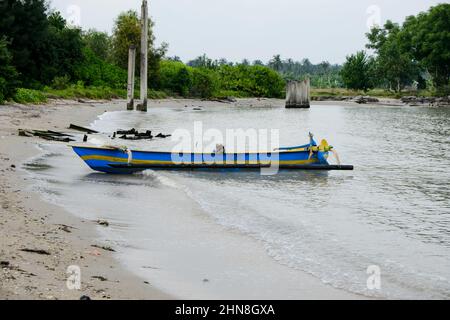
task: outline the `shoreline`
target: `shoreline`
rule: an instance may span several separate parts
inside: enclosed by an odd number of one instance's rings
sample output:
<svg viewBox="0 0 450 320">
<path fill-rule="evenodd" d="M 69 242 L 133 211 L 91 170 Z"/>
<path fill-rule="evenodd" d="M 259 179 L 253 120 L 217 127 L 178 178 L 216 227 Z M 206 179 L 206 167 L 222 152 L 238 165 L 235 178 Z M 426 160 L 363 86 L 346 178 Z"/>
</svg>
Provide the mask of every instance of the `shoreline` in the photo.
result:
<svg viewBox="0 0 450 320">
<path fill-rule="evenodd" d="M 84 295 L 94 299 L 173 299 L 170 296 L 153 287 L 123 267 L 109 251 L 92 247 L 101 244 L 97 242 L 97 223 L 93 221 L 84 221 L 74 216 L 62 208 L 44 201 L 39 194 L 29 191 L 28 184 L 29 177 L 26 171 L 20 168 L 21 164 L 40 153 L 36 145 L 43 140 L 36 138 L 24 138 L 17 135 L 18 128 L 23 127 L 43 128 L 65 131 L 69 124 L 65 118 L 83 125 L 87 125 L 106 110 L 97 102 L 91 102 L 98 106 L 65 101 L 51 104 L 32 106 L 0 106 L 0 170 L 2 177 L 0 184 L 0 264 L 0 299 L 46 299 L 50 300 L 63 299 L 79 299 Z M 66 286 L 67 268 L 72 265 L 79 265 L 81 273 L 82 290 L 68 290 Z M 114 102 L 110 111 L 123 109 L 120 102 Z M 34 253 L 21 250 L 42 250 L 46 253 Z"/>
<path fill-rule="evenodd" d="M 0 171 L 4 177 L 0 184 L 1 233 L 0 238 L 0 247 L 2 266 L 0 277 L 0 299 L 78 299 L 84 294 L 94 299 L 172 299 L 176 298 L 147 283 L 138 275 L 126 269 L 112 253 L 92 246 L 99 245 L 97 223 L 80 219 L 61 207 L 48 203 L 35 192 L 29 192 L 27 172 L 20 168 L 20 164 L 39 154 L 36 145 L 44 140 L 19 137 L 17 133 L 18 128 L 43 129 L 66 131 L 70 121 L 87 127 L 99 115 L 106 111 L 117 111 L 126 109 L 124 100 L 117 100 L 104 105 L 96 101 L 84 103 L 69 101 L 58 101 L 52 104 L 33 106 L 10 106 L 0 107 L 0 157 L 3 161 L 0 167 Z M 363 299 L 370 298 L 347 292 L 322 283 L 319 279 L 302 272 L 299 276 L 303 284 L 299 298 Z M 236 240 L 228 235 L 231 241 L 236 242 L 236 250 L 245 240 L 250 252 L 259 251 L 259 260 L 265 261 L 282 272 L 290 269 L 271 260 L 253 240 L 240 236 Z M 79 264 L 82 272 L 82 291 L 66 290 L 67 266 Z M 150 105 L 159 106 L 169 103 L 176 103 L 180 105 L 204 106 L 223 105 L 223 103 L 184 99 L 152 100 Z M 45 250 L 49 255 L 20 251 L 24 249 Z M 250 99 L 256 106 L 264 106 L 268 100 Z M 271 105 L 277 106 L 283 104 L 284 100 L 271 100 Z M 244 99 L 240 103 L 248 103 L 249 99 Z M 212 226 L 211 230 L 222 228 Z"/>
<path fill-rule="evenodd" d="M 405 95 L 401 97 L 356 94 L 354 95 L 333 95 L 311 94 L 311 105 L 322 105 L 332 103 L 338 103 L 344 105 L 362 105 L 412 107 L 418 106 L 423 107 L 450 107 L 450 96 L 433 96 L 411 95 Z M 247 97 L 237 98 L 232 96 L 228 97 L 220 97 L 203 98 L 187 97 L 165 96 L 160 98 L 156 97 L 149 99 L 149 103 L 159 103 L 162 101 L 179 101 L 205 103 L 233 104 L 238 105 L 243 101 L 251 101 L 255 102 L 262 101 L 270 101 L 275 102 L 275 105 L 284 105 L 285 100 L 278 98 L 254 97 Z M 104 104 L 119 101 L 126 103 L 126 98 L 98 99 L 91 99 L 83 97 L 64 98 L 50 95 L 45 102 L 30 102 L 22 103 L 11 101 L 6 101 L 4 106 L 17 106 L 21 107 L 34 105 L 41 106 L 49 105 L 53 106 L 64 105 L 92 105 Z M 135 100 L 135 105 L 139 101 Z"/>
</svg>

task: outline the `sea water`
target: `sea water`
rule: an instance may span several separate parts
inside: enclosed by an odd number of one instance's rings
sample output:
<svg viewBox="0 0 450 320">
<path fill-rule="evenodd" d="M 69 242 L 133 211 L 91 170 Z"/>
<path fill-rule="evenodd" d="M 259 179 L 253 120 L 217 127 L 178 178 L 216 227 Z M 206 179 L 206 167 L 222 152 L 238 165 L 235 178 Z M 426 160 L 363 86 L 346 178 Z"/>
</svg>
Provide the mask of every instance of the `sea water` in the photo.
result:
<svg viewBox="0 0 450 320">
<path fill-rule="evenodd" d="M 392 298 L 450 298 L 450 108 L 315 105 L 309 110 L 288 110 L 274 106 L 254 107 L 244 104 L 238 106 L 224 105 L 220 107 L 209 107 L 198 110 L 182 105 L 150 108 L 148 113 L 128 112 L 108 112 L 99 117 L 90 127 L 106 134 L 89 137 L 92 144 L 126 144 L 134 148 L 153 150 L 169 150 L 176 144 L 170 138 L 136 142 L 111 141 L 107 135 L 120 128 L 150 129 L 155 133 L 171 133 L 178 129 L 194 130 L 194 123 L 201 121 L 204 130 L 214 128 L 224 132 L 228 129 L 278 129 L 282 146 L 306 144 L 310 130 L 318 139 L 325 138 L 337 150 L 343 163 L 355 165 L 354 172 L 284 172 L 271 176 L 263 176 L 256 172 L 180 172 L 147 171 L 131 176 L 118 176 L 93 173 L 67 146 L 41 144 L 43 154 L 25 165 L 36 183 L 34 187 L 48 200 L 63 206 L 84 219 L 108 219 L 111 224 L 111 228 L 99 228 L 103 240 L 116 248 L 120 260 L 131 269 L 161 287 L 176 288 L 174 295 L 184 298 L 296 298 L 296 273 L 306 273 L 332 287 L 369 297 Z M 375 289 L 368 284 L 369 270 L 377 270 L 379 281 Z M 270 265 L 280 265 L 288 271 L 275 273 Z"/>
</svg>

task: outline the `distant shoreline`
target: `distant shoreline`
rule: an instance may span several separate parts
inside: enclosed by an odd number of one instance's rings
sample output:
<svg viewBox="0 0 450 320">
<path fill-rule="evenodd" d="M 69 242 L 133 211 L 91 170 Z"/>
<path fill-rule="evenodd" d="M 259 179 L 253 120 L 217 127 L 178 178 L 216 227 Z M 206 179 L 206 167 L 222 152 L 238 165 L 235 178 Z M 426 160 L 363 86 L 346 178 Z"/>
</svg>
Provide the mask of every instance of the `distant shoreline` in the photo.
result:
<svg viewBox="0 0 450 320">
<path fill-rule="evenodd" d="M 356 94 L 358 93 L 350 94 L 343 92 L 335 92 L 330 91 L 321 93 L 317 92 L 312 93 L 311 104 L 338 103 L 348 105 L 369 105 L 392 106 L 409 106 L 450 107 L 450 97 L 439 97 L 415 95 L 409 95 L 399 98 L 387 96 Z M 19 106 L 42 105 L 91 105 L 104 103 L 125 102 L 126 100 L 120 97 L 112 97 L 108 95 L 102 98 L 94 99 L 87 97 L 59 97 L 54 95 L 46 96 L 43 92 L 35 91 L 41 93 L 40 98 L 34 101 L 20 103 L 12 101 L 5 103 L 4 106 Z M 228 97 L 215 97 L 199 99 L 200 98 L 171 97 L 159 92 L 154 92 L 150 98 L 150 101 L 162 101 L 166 100 L 183 101 L 198 101 L 217 102 L 227 104 L 239 104 L 239 101 L 275 101 L 277 106 L 284 104 L 284 99 L 259 97 L 237 98 L 232 96 Z"/>
</svg>

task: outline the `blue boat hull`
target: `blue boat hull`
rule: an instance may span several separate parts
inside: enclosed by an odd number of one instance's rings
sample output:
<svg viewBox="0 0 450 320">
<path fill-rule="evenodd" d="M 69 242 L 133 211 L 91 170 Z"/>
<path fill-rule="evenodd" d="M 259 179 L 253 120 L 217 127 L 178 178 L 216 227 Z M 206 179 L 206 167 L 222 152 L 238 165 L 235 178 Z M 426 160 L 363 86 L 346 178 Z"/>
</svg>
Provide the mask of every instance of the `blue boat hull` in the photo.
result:
<svg viewBox="0 0 450 320">
<path fill-rule="evenodd" d="M 314 152 L 311 156 L 307 147 L 304 146 L 286 149 L 271 153 L 230 153 L 222 154 L 188 153 L 155 152 L 151 151 L 128 151 L 115 148 L 103 148 L 83 146 L 72 146 L 75 153 L 93 170 L 106 173 L 119 174 L 128 174 L 141 171 L 148 169 L 199 169 L 206 170 L 210 169 L 231 170 L 256 169 L 266 167 L 273 165 L 286 168 L 302 168 L 310 166 L 328 166 L 327 158 L 329 152 Z"/>
</svg>

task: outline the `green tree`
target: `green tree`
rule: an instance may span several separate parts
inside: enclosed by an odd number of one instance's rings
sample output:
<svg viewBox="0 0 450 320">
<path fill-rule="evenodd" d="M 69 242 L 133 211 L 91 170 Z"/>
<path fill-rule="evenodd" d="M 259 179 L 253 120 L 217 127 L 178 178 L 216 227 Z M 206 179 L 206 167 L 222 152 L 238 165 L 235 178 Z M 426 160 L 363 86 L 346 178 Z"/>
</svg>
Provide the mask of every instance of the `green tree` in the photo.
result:
<svg viewBox="0 0 450 320">
<path fill-rule="evenodd" d="M 0 104 L 2 104 L 5 100 L 13 97 L 15 93 L 18 82 L 18 74 L 15 68 L 12 64 L 12 57 L 7 47 L 7 42 L 4 38 L 0 38 Z"/>
<path fill-rule="evenodd" d="M 268 66 L 276 71 L 281 72 L 283 68 L 283 63 L 279 54 L 277 54 L 269 61 Z"/>
<path fill-rule="evenodd" d="M 198 68 L 203 68 L 214 69 L 218 67 L 218 65 L 222 62 L 218 61 L 215 61 L 207 57 L 206 54 L 202 54 L 204 55 L 198 57 L 195 59 L 188 62 L 187 65 L 191 67 Z M 226 63 L 226 61 L 221 61 L 224 63 Z"/>
<path fill-rule="evenodd" d="M 190 96 L 197 97 L 205 98 L 209 98 L 213 96 L 217 92 L 218 86 L 217 78 L 212 70 L 204 68 L 192 68 L 192 85 L 190 91 Z"/>
<path fill-rule="evenodd" d="M 432 75 L 435 86 L 439 88 L 444 87 L 449 85 L 450 75 L 450 4 L 444 3 L 431 8 L 427 13 L 421 13 L 416 17 L 411 16 L 407 18 L 401 34 L 404 45 L 408 47 L 415 59 L 421 63 L 429 72 Z"/>
<path fill-rule="evenodd" d="M 137 51 L 137 57 L 139 62 L 141 41 L 141 31 L 140 20 L 136 11 L 130 10 L 119 15 L 115 22 L 115 26 L 113 32 L 112 42 L 113 50 L 113 59 L 116 65 L 124 69 L 127 69 L 128 61 L 128 54 L 130 46 L 135 46 Z M 149 36 L 150 46 L 153 41 L 152 36 Z M 149 31 L 149 35 L 151 35 L 151 31 Z"/>
<path fill-rule="evenodd" d="M 112 44 L 113 60 L 115 64 L 124 69 L 127 69 L 129 47 L 133 45 L 136 47 L 136 57 L 137 61 L 140 61 L 141 42 L 141 28 L 140 19 L 136 11 L 130 10 L 119 15 L 115 22 L 112 39 Z M 159 48 L 154 48 L 154 42 L 155 38 L 153 34 L 153 29 L 154 23 L 149 19 L 149 27 L 148 31 L 149 37 L 148 45 L 149 49 L 148 62 L 148 78 L 149 87 L 158 89 L 160 80 L 160 62 L 167 50 L 167 44 L 163 43 Z M 137 72 L 139 70 L 140 64 L 136 63 Z"/>
<path fill-rule="evenodd" d="M 105 86 L 113 88 L 126 88 L 127 80 L 127 72 L 123 69 L 100 58 L 88 47 L 84 47 L 83 50 L 83 61 L 76 65 L 74 69 L 75 69 L 74 79 L 82 81 L 86 86 Z"/>
<path fill-rule="evenodd" d="M 42 84 L 49 84 L 56 76 L 73 75 L 73 65 L 82 59 L 80 30 L 67 27 L 64 19 L 56 12 L 49 14 L 47 5 L 45 0 L 2 0 L 0 4 L 0 37 L 4 35 L 10 44 L 9 49 L 13 58 L 12 63 L 20 74 L 20 79 L 23 85 L 30 87 L 38 87 Z"/>
<path fill-rule="evenodd" d="M 59 12 L 53 12 L 48 18 L 47 36 L 42 45 L 47 49 L 31 60 L 36 61 L 41 61 L 42 66 L 39 74 L 36 80 L 44 84 L 49 84 L 53 81 L 55 77 L 68 75 L 73 78 L 76 65 L 83 61 L 83 44 L 81 34 L 81 29 L 68 27 L 65 19 L 61 16 Z"/>
<path fill-rule="evenodd" d="M 152 48 L 149 52 L 148 60 L 148 84 L 150 88 L 155 89 L 160 88 L 160 65 L 161 61 L 164 57 L 167 51 L 168 46 L 166 43 L 162 43 L 160 47 L 156 48 Z"/>
<path fill-rule="evenodd" d="M 192 85 L 192 76 L 190 72 L 189 72 L 187 68 L 182 68 L 177 72 L 176 77 L 177 81 L 177 85 L 174 89 L 182 96 L 187 96 Z"/>
<path fill-rule="evenodd" d="M 192 72 L 188 69 L 188 67 L 181 62 L 168 60 L 161 61 L 161 65 L 160 76 L 161 74 L 160 85 L 161 89 L 167 90 L 171 92 L 175 93 L 181 96 L 188 96 L 192 86 Z"/>
<path fill-rule="evenodd" d="M 108 61 L 111 57 L 112 42 L 111 38 L 108 34 L 104 32 L 100 32 L 93 29 L 91 29 L 83 33 L 83 39 L 84 45 L 88 48 L 98 57 L 103 60 Z"/>
<path fill-rule="evenodd" d="M 48 26 L 47 13 L 47 6 L 45 0 L 25 0 L 21 1 L 13 0 L 4 0 L 0 2 L 0 37 L 5 37 L 9 44 L 9 50 L 12 56 L 12 63 L 20 74 L 20 78 L 25 85 L 32 85 L 35 80 L 40 78 L 40 74 L 42 69 L 46 64 L 52 62 L 39 58 L 44 50 L 48 50 L 45 46 L 47 35 Z"/>
<path fill-rule="evenodd" d="M 387 21 L 383 28 L 375 27 L 367 35 L 369 41 L 368 48 L 375 50 L 377 56 L 376 60 L 377 64 L 377 68 L 376 73 L 381 82 L 385 81 L 390 89 L 399 92 L 407 85 L 418 79 L 420 71 L 418 64 L 415 60 L 409 48 L 404 45 L 401 33 L 401 27 L 397 24 Z"/>
<path fill-rule="evenodd" d="M 357 90 L 362 90 L 366 91 L 374 87 L 374 83 L 373 78 L 374 62 L 364 51 L 360 51 L 353 55 L 348 56 L 346 62 L 343 67 L 341 71 L 342 80 L 347 88 Z"/>
</svg>

